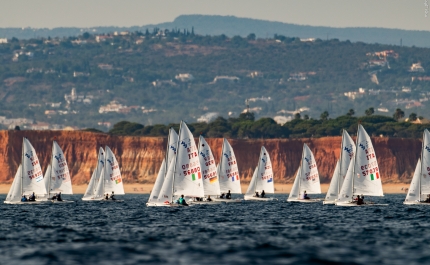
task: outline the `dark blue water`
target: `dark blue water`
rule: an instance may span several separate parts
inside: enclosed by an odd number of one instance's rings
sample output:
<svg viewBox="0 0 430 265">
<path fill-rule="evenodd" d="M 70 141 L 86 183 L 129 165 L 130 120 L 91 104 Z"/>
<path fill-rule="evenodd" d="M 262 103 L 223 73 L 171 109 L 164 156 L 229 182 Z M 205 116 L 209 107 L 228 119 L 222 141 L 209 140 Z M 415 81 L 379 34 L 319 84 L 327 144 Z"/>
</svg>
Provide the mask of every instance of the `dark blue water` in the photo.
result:
<svg viewBox="0 0 430 265">
<path fill-rule="evenodd" d="M 317 203 L 303 204 L 285 202 L 286 195 L 277 195 L 279 202 L 247 202 L 236 204 L 171 208 L 145 206 L 148 195 L 126 195 L 124 203 L 83 202 L 79 200 L 81 196 L 72 196 L 78 202 L 74 204 L 34 205 L 0 205 L 0 264 L 114 264 L 392 264 L 430 264 L 430 206 L 402 206 L 404 195 L 389 195 L 375 201 L 389 203 L 384 207 L 339 207 Z M 4 200 L 5 195 L 1 195 L 0 200 Z"/>
</svg>

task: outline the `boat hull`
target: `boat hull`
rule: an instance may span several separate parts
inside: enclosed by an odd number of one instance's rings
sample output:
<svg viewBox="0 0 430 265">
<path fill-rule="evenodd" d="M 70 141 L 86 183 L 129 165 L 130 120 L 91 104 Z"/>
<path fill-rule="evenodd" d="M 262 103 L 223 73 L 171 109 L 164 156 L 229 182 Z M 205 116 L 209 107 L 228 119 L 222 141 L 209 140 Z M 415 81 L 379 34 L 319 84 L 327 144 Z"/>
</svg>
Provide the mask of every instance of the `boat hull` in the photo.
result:
<svg viewBox="0 0 430 265">
<path fill-rule="evenodd" d="M 214 198 L 213 201 L 218 201 L 228 203 L 240 203 L 244 200 L 240 199 L 228 199 Z"/>
<path fill-rule="evenodd" d="M 351 207 L 361 207 L 378 206 L 388 206 L 388 204 L 381 204 L 371 203 L 367 203 L 359 205 L 358 205 L 354 202 L 336 202 L 336 206 Z"/>
<path fill-rule="evenodd" d="M 225 204 L 225 202 L 223 201 L 191 201 L 193 202 L 188 202 L 189 204 L 202 205 L 214 205 Z"/>
<path fill-rule="evenodd" d="M 321 199 L 287 199 L 287 202 L 291 202 L 304 203 L 314 203 L 321 202 Z"/>
<path fill-rule="evenodd" d="M 334 205 L 335 203 L 335 201 L 323 201 L 323 204 L 326 205 Z"/>
<path fill-rule="evenodd" d="M 279 199 L 269 197 L 265 198 L 256 197 L 250 196 L 245 196 L 244 199 L 246 201 L 274 201 Z"/>
<path fill-rule="evenodd" d="M 406 202 L 406 201 L 402 203 L 405 205 L 426 205 L 430 206 L 430 203 L 426 202 L 416 201 Z"/>
<path fill-rule="evenodd" d="M 20 202 L 22 201 L 16 202 L 10 202 L 4 201 L 5 204 L 32 204 L 30 205 L 35 204 L 41 204 L 48 203 L 48 201 L 34 201 Z"/>
</svg>

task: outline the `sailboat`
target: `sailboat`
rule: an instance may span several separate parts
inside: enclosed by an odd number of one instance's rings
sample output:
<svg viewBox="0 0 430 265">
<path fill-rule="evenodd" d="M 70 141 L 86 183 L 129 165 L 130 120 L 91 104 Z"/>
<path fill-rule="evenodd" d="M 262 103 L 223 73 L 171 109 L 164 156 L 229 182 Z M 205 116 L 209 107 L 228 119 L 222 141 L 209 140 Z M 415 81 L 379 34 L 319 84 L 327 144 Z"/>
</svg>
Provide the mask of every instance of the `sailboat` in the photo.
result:
<svg viewBox="0 0 430 265">
<path fill-rule="evenodd" d="M 145 204 L 148 206 L 157 206 L 157 204 L 162 204 L 163 206 L 164 202 L 159 202 L 158 197 L 166 176 L 167 170 L 168 170 L 168 166 L 175 157 L 178 139 L 178 135 L 173 128 L 170 128 L 169 133 L 168 141 L 166 151 L 166 156 L 162 163 L 154 185 L 147 203 Z"/>
<path fill-rule="evenodd" d="M 198 156 L 198 150 L 191 132 L 188 128 L 185 122 L 181 121 L 179 132 L 179 138 L 176 150 L 176 155 L 170 164 L 163 184 L 158 197 L 159 202 L 164 206 L 181 206 L 175 203 L 175 199 L 177 199 L 182 195 L 187 198 L 200 197 L 204 196 L 203 184 L 202 180 L 200 164 Z"/>
<path fill-rule="evenodd" d="M 231 194 L 242 194 L 240 182 L 239 172 L 236 158 L 233 149 L 227 140 L 224 137 L 221 155 L 220 162 L 218 166 L 218 171 L 220 190 L 220 194 L 226 194 L 229 190 Z M 242 199 L 233 199 L 217 198 L 213 199 L 217 201 L 223 201 L 229 203 L 242 202 Z"/>
<path fill-rule="evenodd" d="M 35 150 L 27 138 L 23 138 L 22 153 L 21 159 L 21 163 L 16 173 L 11 187 L 4 203 L 9 204 L 17 204 L 40 203 L 46 197 L 47 193 L 40 164 Z M 31 201 L 21 202 L 22 195 L 29 196 L 34 192 L 36 196 L 36 201 Z"/>
<path fill-rule="evenodd" d="M 329 188 L 326 195 L 325 199 L 322 204 L 335 204 L 335 200 L 337 199 L 349 166 L 351 160 L 354 154 L 355 148 L 355 144 L 354 142 L 346 130 L 343 130 L 342 137 L 341 147 L 340 152 L 340 157 L 336 164 L 335 170 L 332 177 Z"/>
<path fill-rule="evenodd" d="M 409 205 L 430 205 L 430 203 L 425 201 L 430 193 L 430 175 L 429 171 L 430 165 L 430 133 L 426 128 L 423 135 L 422 149 L 420 159 L 419 159 L 409 188 L 408 193 L 403 203 Z"/>
<path fill-rule="evenodd" d="M 94 196 L 92 200 L 105 200 L 107 194 L 109 196 L 114 193 L 116 195 L 125 195 L 124 191 L 121 173 L 119 167 L 119 165 L 114 154 L 108 146 L 105 147 L 104 162 L 104 166 L 101 172 L 100 178 L 97 185 Z M 123 200 L 114 200 L 118 202 Z M 113 201 L 112 199 L 107 201 Z"/>
<path fill-rule="evenodd" d="M 44 178 L 45 184 L 46 189 L 48 194 L 47 199 L 51 201 L 51 195 L 61 192 L 61 194 L 73 194 L 72 188 L 72 184 L 67 162 L 65 158 L 64 154 L 62 150 L 55 140 L 53 142 L 52 153 L 51 160 Z M 74 201 L 61 200 L 63 201 L 52 200 L 52 202 L 59 203 L 69 203 Z"/>
<path fill-rule="evenodd" d="M 96 192 L 97 187 L 99 182 L 101 173 L 104 167 L 105 160 L 104 157 L 104 151 L 102 147 L 100 147 L 99 150 L 97 160 L 97 165 L 92 174 L 89 184 L 83 197 L 82 200 L 87 201 L 94 200 Z"/>
<path fill-rule="evenodd" d="M 199 139 L 198 152 L 201 172 L 202 174 L 202 180 L 203 184 L 204 196 L 207 196 L 204 201 L 193 201 L 192 204 L 219 204 L 224 203 L 220 201 L 216 201 L 211 198 L 209 202 L 207 199 L 211 196 L 214 197 L 220 194 L 220 190 L 218 172 L 214 157 L 210 147 L 202 135 Z"/>
<path fill-rule="evenodd" d="M 274 179 L 272 166 L 270 157 L 267 151 L 263 145 L 260 153 L 259 160 L 258 164 L 255 170 L 249 186 L 247 191 L 245 194 L 244 199 L 247 200 L 262 201 L 266 201 L 275 200 L 274 198 L 266 197 L 257 197 L 254 195 L 258 192 L 261 196 L 262 190 L 267 194 L 274 194 Z"/>
<path fill-rule="evenodd" d="M 312 202 L 316 202 L 321 201 L 318 199 L 304 199 L 305 192 L 308 194 L 320 194 L 321 192 L 319 175 L 317 167 L 316 161 L 312 152 L 306 144 L 304 144 L 300 165 L 298 170 L 296 176 L 292 189 L 287 200 L 287 201 L 292 202 L 305 202 L 307 203 Z"/>
<path fill-rule="evenodd" d="M 344 181 L 337 200 L 335 204 L 338 206 L 362 206 L 377 205 L 375 204 L 366 204 L 358 205 L 353 199 L 353 195 L 379 196 L 383 196 L 382 183 L 376 156 L 371 139 L 361 124 L 358 125 L 358 126 L 355 152 L 350 164 Z"/>
</svg>

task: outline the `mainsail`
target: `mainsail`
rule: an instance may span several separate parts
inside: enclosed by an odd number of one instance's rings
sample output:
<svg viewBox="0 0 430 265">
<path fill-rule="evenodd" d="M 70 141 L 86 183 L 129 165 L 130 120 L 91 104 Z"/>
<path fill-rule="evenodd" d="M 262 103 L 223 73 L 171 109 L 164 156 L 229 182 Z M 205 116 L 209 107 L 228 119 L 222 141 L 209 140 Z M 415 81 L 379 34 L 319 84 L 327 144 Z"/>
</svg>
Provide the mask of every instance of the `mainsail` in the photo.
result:
<svg viewBox="0 0 430 265">
<path fill-rule="evenodd" d="M 163 161 L 156 179 L 154 186 L 151 191 L 150 198 L 149 196 L 148 202 L 156 202 L 158 201 L 158 197 L 164 181 L 166 170 L 166 163 L 164 158 Z"/>
<path fill-rule="evenodd" d="M 97 165 L 95 169 L 92 174 L 89 184 L 85 193 L 83 197 L 83 199 L 90 199 L 94 197 L 100 178 L 100 176 L 104 166 L 104 151 L 102 147 L 99 148 L 99 149 L 97 161 Z"/>
<path fill-rule="evenodd" d="M 333 202 L 337 199 L 348 169 L 349 165 L 354 154 L 355 148 L 355 144 L 352 139 L 349 135 L 346 130 L 343 130 L 341 148 L 340 157 L 336 165 L 328 191 L 326 195 L 325 201 L 329 201 Z"/>
<path fill-rule="evenodd" d="M 419 159 L 414 173 L 413 178 L 411 183 L 406 197 L 405 202 L 417 202 L 421 201 L 420 181 L 421 173 L 421 159 Z"/>
<path fill-rule="evenodd" d="M 240 180 L 237 162 L 233 149 L 227 140 L 228 139 L 224 139 L 223 144 L 221 156 L 221 160 L 219 166 L 219 181 L 220 189 L 221 193 L 226 193 L 230 190 L 231 193 L 241 194 Z"/>
<path fill-rule="evenodd" d="M 181 195 L 192 197 L 203 197 L 204 195 L 203 185 L 201 173 L 200 163 L 198 155 L 198 149 L 196 145 L 192 134 L 183 120 L 180 126 L 178 146 L 175 160 L 174 181 L 174 195 L 182 196 Z"/>
<path fill-rule="evenodd" d="M 111 192 L 113 192 L 117 195 L 125 195 L 123 185 L 122 178 L 118 162 L 115 156 L 111 150 L 107 145 L 105 149 L 105 153 L 104 182 L 104 192 L 107 193 L 111 194 Z"/>
<path fill-rule="evenodd" d="M 47 191 L 49 193 L 47 194 L 60 192 L 64 194 L 73 194 L 72 187 L 71 179 L 66 159 L 62 150 L 59 146 L 56 141 L 53 141 L 52 156 L 50 166 L 49 177 L 44 180 L 50 183 L 47 185 L 48 189 Z"/>
<path fill-rule="evenodd" d="M 199 149 L 198 151 L 201 170 L 203 182 L 204 192 L 205 195 L 220 195 L 219 179 L 218 175 L 217 168 L 213 154 L 210 147 L 207 143 L 203 136 L 200 136 L 199 141 Z"/>
<path fill-rule="evenodd" d="M 35 194 L 45 196 L 47 193 L 40 164 L 35 150 L 31 144 L 28 139 L 24 138 L 23 143 L 22 171 L 22 189 L 21 193 L 26 195 L 30 195 L 34 192 Z"/>
<path fill-rule="evenodd" d="M 22 177 L 22 166 L 20 165 L 15 175 L 13 182 L 9 191 L 6 198 L 5 202 L 9 203 L 20 202 L 21 198 L 21 193 Z"/>
<path fill-rule="evenodd" d="M 316 161 L 312 152 L 306 144 L 304 144 L 301 163 L 298 171 L 291 191 L 289 197 L 289 199 L 293 200 L 298 199 L 302 199 L 305 190 L 307 194 L 320 194 L 321 192 L 319 176 Z"/>
<path fill-rule="evenodd" d="M 247 190 L 245 194 L 245 197 L 250 197 L 254 196 L 256 188 L 256 184 L 258 176 L 258 167 L 255 168 L 255 169 L 249 185 Z"/>
</svg>

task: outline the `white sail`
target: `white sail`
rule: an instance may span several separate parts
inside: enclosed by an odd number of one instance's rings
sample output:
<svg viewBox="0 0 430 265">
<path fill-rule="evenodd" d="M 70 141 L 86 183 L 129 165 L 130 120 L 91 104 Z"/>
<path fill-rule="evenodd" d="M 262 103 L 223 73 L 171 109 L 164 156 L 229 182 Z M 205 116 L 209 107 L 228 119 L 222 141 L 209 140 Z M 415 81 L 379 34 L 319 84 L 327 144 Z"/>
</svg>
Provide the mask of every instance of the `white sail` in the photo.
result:
<svg viewBox="0 0 430 265">
<path fill-rule="evenodd" d="M 358 195 L 379 196 L 383 196 L 382 183 L 376 156 L 371 140 L 367 133 L 364 129 L 361 123 L 358 127 L 357 138 L 356 157 L 355 163 L 354 190 L 354 194 Z"/>
<path fill-rule="evenodd" d="M 340 184 L 339 183 L 341 178 L 340 177 L 340 164 L 339 159 L 336 164 L 335 170 L 332 177 L 329 188 L 326 195 L 325 200 L 326 201 L 333 201 L 338 198 L 339 190 L 338 188 Z"/>
<path fill-rule="evenodd" d="M 349 166 L 341 189 L 338 196 L 337 202 L 350 202 L 352 201 L 353 193 L 354 177 L 355 173 L 354 172 L 355 164 L 352 162 Z M 352 161 L 356 161 L 355 160 L 355 157 L 353 156 Z"/>
<path fill-rule="evenodd" d="M 97 165 L 95 169 L 92 174 L 89 184 L 83 197 L 83 199 L 91 199 L 95 195 L 97 186 L 99 182 L 100 176 L 104 166 L 105 161 L 104 160 L 104 151 L 100 146 L 97 161 Z"/>
<path fill-rule="evenodd" d="M 51 164 L 49 164 L 46 170 L 44 177 L 45 187 L 47 191 L 48 193 L 50 189 L 49 187 L 50 183 L 50 182 L 49 178 L 51 177 Z"/>
<path fill-rule="evenodd" d="M 63 194 L 73 194 L 72 188 L 72 184 L 67 162 L 65 158 L 64 154 L 62 150 L 59 146 L 55 140 L 53 144 L 51 164 L 51 173 L 49 178 L 50 182 L 48 193 L 55 193 L 60 192 Z"/>
<path fill-rule="evenodd" d="M 340 157 L 340 166 L 338 188 L 338 192 L 342 186 L 344 180 L 350 163 L 355 151 L 356 147 L 355 143 L 346 130 L 343 130 L 342 141 Z"/>
<path fill-rule="evenodd" d="M 245 197 L 251 197 L 255 195 L 257 179 L 258 177 L 258 167 L 255 168 L 255 169 L 249 185 L 247 190 L 245 194 Z"/>
<path fill-rule="evenodd" d="M 300 165 L 298 170 L 297 171 L 293 185 L 289 194 L 288 200 L 292 200 L 301 199 L 300 196 L 300 184 L 301 174 L 302 170 L 301 169 L 302 165 Z"/>
<path fill-rule="evenodd" d="M 241 194 L 240 180 L 237 162 L 233 149 L 229 143 L 225 138 L 224 140 L 222 149 L 219 173 L 219 181 L 220 189 L 221 193 L 227 193 L 229 189 L 231 193 Z"/>
<path fill-rule="evenodd" d="M 18 202 L 20 201 L 22 196 L 21 192 L 22 170 L 22 166 L 20 165 L 16 173 L 13 181 L 9 191 L 6 198 L 5 202 L 11 203 Z"/>
<path fill-rule="evenodd" d="M 173 159 L 169 166 L 162 186 L 159 193 L 158 198 L 158 202 L 161 203 L 165 203 L 165 202 L 169 203 L 173 203 L 174 199 L 173 191 L 174 173 L 175 162 Z"/>
<path fill-rule="evenodd" d="M 22 173 L 22 194 L 30 195 L 34 192 L 35 194 L 45 196 L 47 193 L 40 164 L 35 150 L 31 144 L 28 139 L 24 138 L 23 143 Z"/>
<path fill-rule="evenodd" d="M 261 149 L 258 166 L 257 171 L 258 169 L 255 191 L 259 192 L 260 194 L 264 189 L 265 193 L 274 193 L 274 179 L 272 166 L 271 161 L 269 154 L 265 148 L 264 145 Z"/>
<path fill-rule="evenodd" d="M 169 166 L 171 161 L 175 158 L 179 137 L 175 130 L 172 128 L 170 128 L 169 130 L 168 147 L 167 145 L 166 156 L 165 173 L 167 173 L 168 167 Z"/>
<path fill-rule="evenodd" d="M 199 149 L 198 153 L 203 182 L 204 192 L 205 196 L 210 195 L 220 195 L 219 179 L 218 175 L 217 168 L 213 154 L 210 147 L 205 140 L 203 136 L 200 136 L 199 141 Z"/>
<path fill-rule="evenodd" d="M 203 197 L 204 193 L 200 165 L 198 154 L 198 150 L 191 132 L 188 128 L 185 122 L 181 122 L 179 137 L 179 142 L 175 161 L 174 184 L 174 195 L 182 195 L 192 197 Z"/>
<path fill-rule="evenodd" d="M 430 135 L 429 131 L 425 128 L 423 135 L 422 155 L 422 162 L 421 160 L 422 165 L 420 169 L 421 175 L 421 184 L 420 191 L 421 189 L 421 194 L 430 194 Z"/>
<path fill-rule="evenodd" d="M 300 181 L 300 191 L 301 195 L 305 190 L 307 194 L 320 194 L 321 192 L 319 175 L 317 167 L 316 161 L 312 152 L 306 144 L 304 144 L 303 153 L 302 166 L 302 171 Z"/>
<path fill-rule="evenodd" d="M 115 156 L 111 150 L 108 146 L 106 146 L 105 151 L 104 184 L 104 193 L 109 193 L 113 192 L 117 195 L 125 195 L 123 185 L 122 178 L 118 162 Z"/>
<path fill-rule="evenodd" d="M 105 197 L 104 187 L 105 181 L 105 172 L 104 167 L 102 171 L 101 170 L 100 178 L 96 186 L 94 194 L 91 198 L 91 199 L 96 200 L 103 200 Z"/>
<path fill-rule="evenodd" d="M 413 202 L 418 201 L 418 203 L 421 199 L 420 183 L 421 169 L 421 160 L 419 159 L 417 164 L 416 167 L 411 183 L 406 197 L 405 202 Z"/>
<path fill-rule="evenodd" d="M 166 170 L 166 163 L 164 158 L 163 160 L 158 174 L 153 188 L 152 189 L 148 202 L 153 202 L 158 201 L 158 197 L 164 181 Z"/>
</svg>

